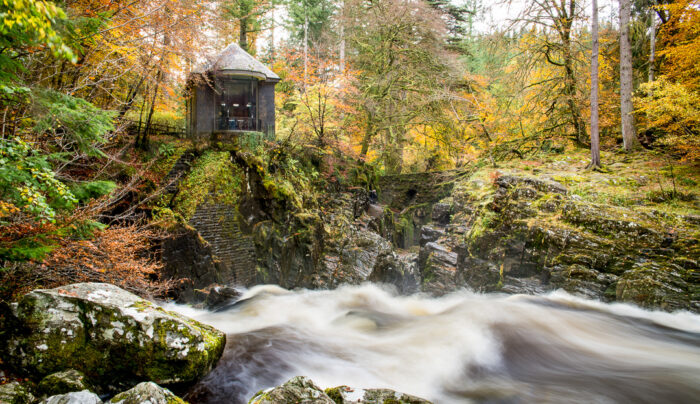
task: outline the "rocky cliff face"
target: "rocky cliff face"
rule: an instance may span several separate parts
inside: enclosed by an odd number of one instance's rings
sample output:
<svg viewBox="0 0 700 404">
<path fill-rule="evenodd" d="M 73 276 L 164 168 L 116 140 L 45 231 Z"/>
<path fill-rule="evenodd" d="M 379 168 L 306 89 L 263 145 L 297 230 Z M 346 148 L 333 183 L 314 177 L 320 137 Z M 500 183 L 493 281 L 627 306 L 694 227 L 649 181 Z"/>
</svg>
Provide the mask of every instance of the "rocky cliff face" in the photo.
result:
<svg viewBox="0 0 700 404">
<path fill-rule="evenodd" d="M 561 288 L 569 292 L 600 300 L 633 302 L 644 307 L 672 310 L 683 309 L 698 310 L 697 258 L 699 254 L 695 216 L 669 217 L 663 213 L 587 202 L 569 193 L 566 187 L 544 176 L 537 177 L 504 174 L 495 179 L 491 192 L 477 196 L 472 191 L 483 191 L 483 184 L 466 181 L 447 201 L 455 211 L 450 223 L 434 242 L 428 243 L 421 249 L 426 262 L 421 268 L 425 289 L 434 286 L 429 276 L 436 273 L 439 279 L 448 279 L 458 285 L 467 285 L 478 290 L 514 293 L 531 293 Z M 427 238 L 433 233 L 425 229 Z M 438 290 L 445 289 L 438 283 Z"/>
<path fill-rule="evenodd" d="M 239 182 L 242 186 L 229 215 L 222 215 L 218 225 L 192 223 L 206 245 L 197 248 L 212 256 L 198 261 L 197 268 L 226 261 L 237 262 L 238 272 L 255 270 L 246 283 L 274 283 L 284 287 L 331 288 L 343 283 L 382 282 L 393 284 L 400 293 L 426 292 L 440 295 L 465 286 L 483 292 L 538 293 L 559 289 L 594 299 L 630 302 L 650 308 L 699 310 L 698 274 L 700 219 L 692 215 L 673 215 L 657 210 L 601 203 L 584 199 L 546 171 L 535 175 L 521 171 L 492 173 L 490 177 L 475 175 L 476 169 L 383 177 L 374 191 L 356 188 L 330 193 L 315 190 L 310 202 L 293 201 L 292 192 L 275 183 L 269 173 L 239 158 L 237 172 L 244 176 Z M 248 242 L 245 256 L 235 248 Z M 222 244 L 222 233 L 235 240 Z M 226 270 L 209 269 L 213 274 Z M 220 278 L 236 279 L 229 274 Z"/>
</svg>

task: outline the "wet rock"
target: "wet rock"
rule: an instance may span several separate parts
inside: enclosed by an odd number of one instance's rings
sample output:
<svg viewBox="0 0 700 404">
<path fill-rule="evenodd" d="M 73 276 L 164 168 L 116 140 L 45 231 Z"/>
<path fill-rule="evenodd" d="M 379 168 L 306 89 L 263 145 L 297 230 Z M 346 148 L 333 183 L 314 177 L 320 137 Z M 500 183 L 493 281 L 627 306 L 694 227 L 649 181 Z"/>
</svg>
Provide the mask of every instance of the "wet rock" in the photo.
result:
<svg viewBox="0 0 700 404">
<path fill-rule="evenodd" d="M 91 392 L 87 390 L 82 390 L 84 391 L 72 392 L 65 394 L 52 396 L 42 401 L 41 404 L 103 404 L 102 400 L 96 394 Z"/>
<path fill-rule="evenodd" d="M 603 273 L 591 268 L 580 265 L 573 265 L 565 267 L 557 267 L 551 271 L 551 285 L 557 288 L 561 288 L 570 293 L 591 299 L 604 300 L 610 300 L 614 295 L 610 297 L 611 289 L 619 277 L 612 274 Z"/>
<path fill-rule="evenodd" d="M 23 328 L 14 332 L 8 340 L 8 362 L 12 367 L 37 377 L 68 369 L 75 369 L 84 373 L 91 381 L 106 389 L 113 390 L 118 387 L 129 386 L 141 380 L 150 380 L 165 384 L 195 381 L 209 371 L 221 355 L 225 342 L 224 333 L 173 312 L 168 312 L 150 302 L 110 284 L 92 283 L 79 283 L 58 288 L 32 291 L 23 297 L 14 308 L 14 315 Z"/>
<path fill-rule="evenodd" d="M 424 226 L 421 228 L 420 245 L 423 248 L 427 243 L 431 242 L 435 242 L 442 237 L 445 236 L 445 232 L 439 229 L 429 226 Z"/>
<path fill-rule="evenodd" d="M 410 294 L 418 291 L 420 284 L 420 276 L 417 263 L 418 259 L 418 255 L 409 253 L 400 255 L 394 252 L 389 252 L 378 257 L 372 272 L 368 278 L 370 282 L 386 283 L 394 285 L 400 294 Z"/>
<path fill-rule="evenodd" d="M 115 404 L 186 404 L 186 402 L 167 389 L 160 386 L 152 382 L 144 382 L 137 385 L 133 388 L 127 391 L 118 394 L 111 399 L 108 403 Z"/>
<path fill-rule="evenodd" d="M 0 385 L 0 403 L 15 404 L 29 404 L 34 402 L 35 398 L 28 387 L 24 384 L 15 381 Z"/>
<path fill-rule="evenodd" d="M 432 259 L 433 265 L 437 265 L 445 267 L 455 268 L 457 264 L 457 253 L 450 251 L 444 246 L 440 244 L 433 242 L 428 242 L 421 251 L 421 253 L 427 256 L 423 259 Z"/>
<path fill-rule="evenodd" d="M 646 262 L 638 264 L 620 276 L 616 289 L 617 300 L 635 303 L 643 307 L 669 310 L 686 309 L 690 308 L 690 296 L 686 283 L 681 276 L 682 268 L 672 264 L 664 264 L 656 262 Z"/>
<path fill-rule="evenodd" d="M 456 277 L 458 285 L 466 285 L 479 292 L 490 292 L 500 290 L 502 277 L 500 267 L 493 262 L 488 260 L 481 259 L 477 257 L 467 256 L 459 263 Z"/>
<path fill-rule="evenodd" d="M 178 285 L 176 292 L 180 301 L 192 303 L 201 302 L 201 298 L 196 291 L 213 283 L 220 283 L 225 281 L 224 277 L 230 277 L 230 272 L 215 256 L 210 244 L 205 241 L 193 227 L 180 225 L 170 231 L 168 236 L 162 242 L 162 255 L 164 266 L 164 275 L 168 278 L 178 280 L 186 280 Z"/>
<path fill-rule="evenodd" d="M 422 288 L 424 291 L 437 294 L 444 294 L 456 289 L 458 287 L 456 278 L 457 268 L 458 254 L 449 250 L 448 248 L 440 244 L 433 242 L 428 242 L 421 248 L 419 256 L 419 264 L 423 281 Z"/>
<path fill-rule="evenodd" d="M 207 295 L 204 303 L 204 307 L 209 310 L 215 310 L 227 305 L 233 301 L 241 297 L 241 292 L 230 286 L 211 285 L 204 290 Z"/>
<path fill-rule="evenodd" d="M 502 282 L 502 286 L 498 290 L 499 292 L 511 294 L 538 294 L 545 293 L 548 289 L 540 277 L 518 278 L 509 276 L 505 276 Z"/>
<path fill-rule="evenodd" d="M 352 404 L 356 403 L 363 404 L 431 404 L 430 401 L 417 397 L 387 389 L 353 389 L 347 386 L 340 386 L 338 387 L 326 389 L 326 393 L 334 400 L 336 404 Z"/>
<path fill-rule="evenodd" d="M 432 209 L 432 221 L 442 225 L 446 225 L 450 222 L 452 207 L 451 205 L 444 203 L 436 203 Z"/>
<path fill-rule="evenodd" d="M 399 262 L 392 256 L 393 250 L 391 243 L 380 235 L 368 230 L 360 229 L 355 226 L 349 226 L 343 236 L 339 235 L 337 239 L 331 240 L 328 244 L 327 254 L 325 258 L 327 282 L 333 286 L 343 283 L 358 284 L 367 280 L 376 269 L 374 279 L 378 279 L 379 273 L 402 272 Z"/>
<path fill-rule="evenodd" d="M 326 393 L 309 379 L 302 376 L 297 376 L 280 386 L 264 391 L 259 392 L 249 400 L 249 404 L 336 404 Z"/>
<path fill-rule="evenodd" d="M 370 389 L 366 390 L 361 402 L 365 404 L 382 404 L 386 403 L 409 404 L 431 404 L 430 402 L 421 398 L 397 392 L 387 389 Z"/>
<path fill-rule="evenodd" d="M 42 379 L 38 386 L 39 391 L 43 394 L 50 396 L 85 390 L 90 390 L 91 388 L 84 374 L 74 369 L 70 369 L 68 370 L 51 374 Z"/>
</svg>

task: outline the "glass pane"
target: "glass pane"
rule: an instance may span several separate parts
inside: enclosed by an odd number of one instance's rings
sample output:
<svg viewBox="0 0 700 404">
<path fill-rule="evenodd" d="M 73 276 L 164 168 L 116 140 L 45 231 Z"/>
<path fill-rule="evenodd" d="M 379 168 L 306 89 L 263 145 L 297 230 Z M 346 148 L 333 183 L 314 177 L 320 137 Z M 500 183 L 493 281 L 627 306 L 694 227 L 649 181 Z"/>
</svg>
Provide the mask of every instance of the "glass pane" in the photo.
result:
<svg viewBox="0 0 700 404">
<path fill-rule="evenodd" d="M 250 80 L 230 79 L 221 81 L 221 93 L 218 98 L 217 128 L 220 130 L 257 130 L 256 92 L 257 88 L 257 84 L 255 80 Z"/>
</svg>

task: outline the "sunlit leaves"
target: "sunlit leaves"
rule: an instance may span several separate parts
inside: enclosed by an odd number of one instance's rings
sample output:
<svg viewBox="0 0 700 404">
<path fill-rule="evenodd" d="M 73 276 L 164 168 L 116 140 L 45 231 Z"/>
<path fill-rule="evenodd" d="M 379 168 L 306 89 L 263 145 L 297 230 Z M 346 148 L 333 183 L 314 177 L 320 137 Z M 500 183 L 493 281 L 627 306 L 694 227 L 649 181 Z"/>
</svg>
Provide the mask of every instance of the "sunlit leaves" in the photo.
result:
<svg viewBox="0 0 700 404">
<path fill-rule="evenodd" d="M 648 130 L 660 132 L 660 141 L 682 155 L 686 161 L 700 161 L 700 94 L 679 83 L 673 83 L 661 77 L 661 79 L 650 83 L 646 83 L 640 86 L 640 96 L 635 99 L 637 110 L 642 118 L 641 123 Z"/>
<path fill-rule="evenodd" d="M 55 204 L 70 206 L 78 202 L 66 186 L 57 179 L 45 155 L 40 154 L 27 143 L 18 138 L 12 139 L 0 139 L 0 198 L 3 216 L 0 216 L 1 221 L 11 214 L 22 212 L 32 216 L 36 216 L 43 220 L 53 221 L 56 215 Z"/>
</svg>

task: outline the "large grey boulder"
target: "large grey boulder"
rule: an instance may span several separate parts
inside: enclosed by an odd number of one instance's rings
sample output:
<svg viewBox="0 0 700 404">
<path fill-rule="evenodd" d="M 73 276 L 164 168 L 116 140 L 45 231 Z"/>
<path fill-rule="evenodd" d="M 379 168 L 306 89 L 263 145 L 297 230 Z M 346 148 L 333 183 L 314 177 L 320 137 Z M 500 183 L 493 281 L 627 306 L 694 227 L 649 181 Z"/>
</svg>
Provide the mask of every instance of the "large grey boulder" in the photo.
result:
<svg viewBox="0 0 700 404">
<path fill-rule="evenodd" d="M 87 390 L 76 392 L 72 392 L 65 394 L 52 396 L 42 401 L 41 404 L 103 404 L 102 400 L 96 394 L 91 392 Z"/>
<path fill-rule="evenodd" d="M 82 372 L 91 380 L 104 388 L 108 386 L 113 390 L 118 387 L 132 386 L 139 381 L 148 380 L 163 384 L 195 381 L 208 372 L 220 357 L 225 343 L 225 335 L 216 329 L 161 308 L 150 302 L 110 284 L 94 283 L 80 283 L 52 289 L 32 291 L 24 296 L 11 310 L 21 328 L 9 334 L 7 362 L 14 367 L 37 377 L 68 369 L 75 369 Z"/>
<path fill-rule="evenodd" d="M 169 390 L 158 385 L 152 382 L 143 382 L 131 389 L 116 395 L 108 402 L 111 404 L 140 404 L 144 403 L 153 404 L 186 404 L 186 402 L 184 401 Z"/>
</svg>

